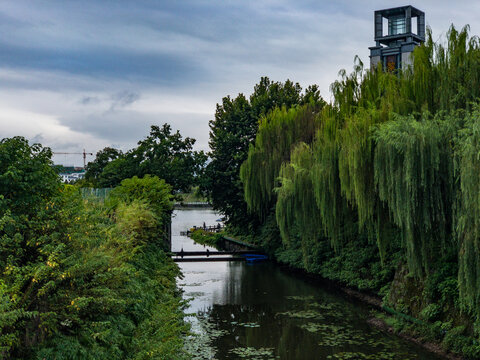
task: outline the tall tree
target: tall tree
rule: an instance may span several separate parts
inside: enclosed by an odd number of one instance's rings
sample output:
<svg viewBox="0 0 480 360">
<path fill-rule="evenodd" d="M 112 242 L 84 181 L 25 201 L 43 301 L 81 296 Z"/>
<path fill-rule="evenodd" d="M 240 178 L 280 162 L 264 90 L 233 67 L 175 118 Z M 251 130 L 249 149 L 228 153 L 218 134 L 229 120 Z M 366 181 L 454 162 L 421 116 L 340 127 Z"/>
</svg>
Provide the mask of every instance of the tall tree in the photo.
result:
<svg viewBox="0 0 480 360">
<path fill-rule="evenodd" d="M 196 140 L 188 137 L 183 138 L 179 131 L 173 133 L 169 124 L 165 124 L 161 127 L 153 125 L 148 136 L 144 139 L 138 142 L 138 146 L 124 154 L 119 153 L 113 161 L 99 161 L 114 157 L 114 153 L 110 150 L 101 154 L 100 159 L 93 164 L 92 172 L 104 164 L 101 172 L 98 176 L 98 185 L 102 187 L 110 187 L 118 185 L 124 179 L 135 176 L 142 177 L 148 174 L 162 178 L 176 190 L 188 191 L 196 182 L 198 177 L 202 172 L 207 158 L 203 151 L 194 151 L 193 146 Z"/>
<path fill-rule="evenodd" d="M 214 120 L 210 121 L 210 151 L 211 162 L 207 165 L 206 178 L 204 187 L 215 209 L 220 211 L 227 216 L 229 223 L 239 228 L 246 228 L 246 225 L 255 224 L 255 219 L 248 214 L 247 207 L 244 200 L 243 187 L 239 176 L 241 164 L 247 159 L 249 145 L 253 143 L 258 129 L 259 119 L 278 107 L 283 107 L 287 109 L 298 104 L 306 103 L 325 104 L 320 96 L 316 85 L 308 87 L 306 93 L 302 95 L 302 89 L 300 85 L 289 80 L 284 83 L 271 81 L 268 77 L 262 77 L 259 83 L 254 87 L 254 91 L 248 100 L 242 93 L 233 99 L 229 96 L 223 98 L 221 104 L 217 104 Z"/>
<path fill-rule="evenodd" d="M 93 162 L 89 162 L 86 168 L 86 172 L 85 176 L 86 180 L 96 185 L 100 176 L 107 165 L 112 161 L 122 156 L 122 151 L 111 147 L 105 147 L 105 148 L 97 152 L 95 160 Z"/>
<path fill-rule="evenodd" d="M 138 168 L 139 176 L 143 176 L 147 174 L 155 175 L 164 180 L 176 190 L 188 191 L 195 182 L 196 174 L 200 173 L 203 166 L 206 160 L 206 157 L 203 152 L 193 151 L 193 146 L 197 140 L 189 137 L 183 139 L 179 131 L 172 133 L 170 124 L 165 124 L 161 127 L 152 125 L 150 133 L 146 138 L 138 143 L 138 147 L 133 152 L 133 159 L 137 162 Z"/>
<path fill-rule="evenodd" d="M 246 209 L 246 205 L 243 199 L 243 188 L 240 182 L 239 175 L 240 166 L 246 158 L 249 143 L 253 141 L 256 133 L 257 123 L 257 118 L 252 115 L 252 107 L 243 94 L 239 94 L 234 100 L 228 96 L 223 99 L 221 105 L 217 104 L 215 120 L 210 121 L 210 140 L 209 144 L 212 150 L 210 154 L 211 160 L 207 167 L 206 176 L 207 180 L 205 186 L 209 197 L 215 209 L 219 210 L 228 217 L 229 222 L 240 226 L 248 224 L 249 220 Z"/>
</svg>

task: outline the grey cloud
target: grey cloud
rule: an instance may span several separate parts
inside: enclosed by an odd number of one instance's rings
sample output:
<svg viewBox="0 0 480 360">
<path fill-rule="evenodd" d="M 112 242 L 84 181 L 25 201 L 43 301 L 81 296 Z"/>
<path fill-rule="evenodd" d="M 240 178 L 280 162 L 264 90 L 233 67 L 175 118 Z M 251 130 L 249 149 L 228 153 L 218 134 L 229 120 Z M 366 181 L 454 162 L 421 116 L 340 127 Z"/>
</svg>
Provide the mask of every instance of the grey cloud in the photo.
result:
<svg viewBox="0 0 480 360">
<path fill-rule="evenodd" d="M 98 138 L 106 139 L 110 143 L 115 143 L 124 150 L 128 150 L 136 145 L 138 141 L 146 137 L 149 133 L 151 125 L 161 125 L 165 123 L 173 124 L 171 128 L 180 130 L 183 137 L 191 137 L 197 139 L 196 148 L 207 150 L 208 146 L 208 121 L 211 117 L 204 114 L 173 114 L 169 113 L 147 114 L 135 111 L 123 110 L 117 110 L 119 111 L 106 113 L 97 113 L 86 115 L 65 117 L 61 119 L 62 124 L 68 126 L 71 130 L 83 133 L 88 133 Z"/>
<path fill-rule="evenodd" d="M 43 135 L 40 133 L 38 134 L 37 134 L 30 139 L 30 142 L 33 143 L 38 143 L 42 144 L 43 143 L 45 139 Z"/>
<path fill-rule="evenodd" d="M 108 139 L 107 141 L 125 144 L 129 143 L 134 144 L 145 135 L 151 124 L 156 120 L 154 116 L 132 111 L 119 110 L 114 112 L 113 111 L 78 115 L 66 115 L 60 119 L 61 123 L 67 126 L 74 131 L 82 133 L 87 133 L 99 138 Z"/>
<path fill-rule="evenodd" d="M 368 47 L 373 45 L 373 10 L 400 5 L 397 0 L 348 1 L 288 0 L 269 1 L 247 0 L 234 2 L 221 0 L 201 1 L 194 0 L 172 1 L 109 1 L 87 0 L 80 2 L 53 1 L 45 2 L 17 0 L 13 2 L 0 2 L 0 88 L 21 94 L 25 88 L 55 92 L 83 106 L 79 112 L 67 111 L 54 115 L 61 123 L 76 131 L 98 137 L 112 143 L 133 145 L 147 133 L 151 124 L 171 123 L 173 128 L 181 129 L 182 135 L 198 138 L 197 147 L 206 147 L 208 136 L 208 122 L 213 116 L 215 102 L 230 94 L 234 96 L 240 92 L 251 93 L 254 85 L 263 74 L 281 82 L 288 78 L 305 86 L 318 82 L 323 96 L 328 99 L 330 83 L 336 80 L 339 68 L 351 70 L 354 56 L 358 54 L 368 65 Z M 452 21 L 459 27 L 470 22 L 473 34 L 480 32 L 476 16 L 480 10 L 480 3 L 459 0 L 454 5 L 449 1 L 426 0 L 416 6 L 426 12 L 427 23 L 433 28 L 435 38 L 446 31 Z M 177 99 L 201 98 L 211 102 L 212 114 L 170 114 L 159 109 L 157 116 L 135 106 L 136 112 L 128 107 L 147 93 L 152 97 L 170 94 Z M 12 72 L 15 76 L 2 75 L 3 70 Z"/>
<path fill-rule="evenodd" d="M 98 97 L 94 96 L 83 96 L 79 101 L 81 104 L 86 105 L 97 104 L 101 101 L 100 100 Z"/>
<path fill-rule="evenodd" d="M 121 78 L 141 82 L 161 84 L 168 86 L 176 86 L 184 84 L 192 78 L 203 76 L 201 72 L 196 71 L 197 65 L 195 60 L 180 57 L 174 54 L 133 53 L 125 50 L 113 48 L 75 50 L 63 49 L 40 49 L 30 48 L 23 45 L 11 45 L 0 41 L 0 65 L 6 68 L 19 69 L 30 69 L 52 71 L 59 71 L 91 77 Z"/>
<path fill-rule="evenodd" d="M 63 141 L 60 139 L 56 140 L 58 141 L 50 141 L 49 145 L 53 152 L 68 152 L 73 153 L 80 152 L 85 146 L 84 144 L 76 142 L 68 141 Z M 69 155 L 67 154 L 57 154 L 60 155 Z"/>
<path fill-rule="evenodd" d="M 110 111 L 113 111 L 119 109 L 117 108 L 122 108 L 131 104 L 140 99 L 140 94 L 135 92 L 127 91 L 126 90 L 116 94 L 112 97 L 113 99 L 110 109 Z"/>
</svg>

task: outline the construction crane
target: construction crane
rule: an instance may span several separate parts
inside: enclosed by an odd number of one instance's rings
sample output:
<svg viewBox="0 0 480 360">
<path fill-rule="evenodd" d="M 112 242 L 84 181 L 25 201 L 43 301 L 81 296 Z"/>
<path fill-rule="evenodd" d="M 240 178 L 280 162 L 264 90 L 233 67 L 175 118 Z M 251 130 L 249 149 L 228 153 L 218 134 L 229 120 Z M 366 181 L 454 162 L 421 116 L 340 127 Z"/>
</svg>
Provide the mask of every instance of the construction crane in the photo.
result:
<svg viewBox="0 0 480 360">
<path fill-rule="evenodd" d="M 78 153 L 62 152 L 53 152 L 53 154 L 58 155 L 83 155 L 84 168 L 85 170 L 86 164 L 86 156 L 89 155 L 93 156 L 93 153 L 87 153 L 84 148 L 82 153 Z"/>
</svg>

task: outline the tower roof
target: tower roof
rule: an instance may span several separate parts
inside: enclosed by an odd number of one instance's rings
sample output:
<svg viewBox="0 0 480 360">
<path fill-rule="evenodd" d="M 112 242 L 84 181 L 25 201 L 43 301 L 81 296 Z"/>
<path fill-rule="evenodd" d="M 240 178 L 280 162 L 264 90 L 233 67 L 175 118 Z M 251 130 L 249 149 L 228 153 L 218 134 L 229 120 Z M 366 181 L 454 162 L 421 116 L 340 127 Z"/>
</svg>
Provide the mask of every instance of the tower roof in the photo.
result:
<svg viewBox="0 0 480 360">
<path fill-rule="evenodd" d="M 394 70 L 403 68 L 411 64 L 411 54 L 415 47 L 419 45 L 425 41 L 425 13 L 410 5 L 374 11 L 374 38 L 376 42 L 376 46 L 370 47 L 370 51 L 371 67 L 375 66 L 380 62 L 384 69 Z M 388 30 L 384 34 L 384 29 Z"/>
<path fill-rule="evenodd" d="M 410 5 L 374 11 L 375 27 L 375 41 L 377 41 L 378 46 L 381 44 L 388 46 L 402 39 L 419 43 L 424 41 L 425 37 L 425 13 L 422 11 Z M 387 34 L 383 34 L 383 19 L 387 19 L 389 24 L 389 30 Z M 417 28 L 412 32 L 412 18 L 417 18 Z"/>
<path fill-rule="evenodd" d="M 413 17 L 417 17 L 425 14 L 424 13 L 424 12 L 410 5 L 406 5 L 406 6 L 391 8 L 381 10 L 377 10 L 376 9 L 375 14 L 379 14 L 387 18 L 392 16 L 403 15 L 409 8 L 411 11 L 411 16 Z"/>
</svg>

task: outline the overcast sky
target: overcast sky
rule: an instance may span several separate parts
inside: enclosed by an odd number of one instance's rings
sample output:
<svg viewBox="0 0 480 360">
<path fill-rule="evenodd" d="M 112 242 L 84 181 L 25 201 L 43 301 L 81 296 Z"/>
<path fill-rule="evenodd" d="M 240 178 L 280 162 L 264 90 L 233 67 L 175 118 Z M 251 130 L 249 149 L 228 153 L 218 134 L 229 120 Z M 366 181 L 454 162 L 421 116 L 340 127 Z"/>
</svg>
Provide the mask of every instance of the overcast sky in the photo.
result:
<svg viewBox="0 0 480 360">
<path fill-rule="evenodd" d="M 0 138 L 20 135 L 60 152 L 96 152 L 107 145 L 127 150 L 148 134 L 150 125 L 168 122 L 183 135 L 197 138 L 196 149 L 208 150 L 208 121 L 213 118 L 216 104 L 226 95 L 235 96 L 241 92 L 248 96 L 262 75 L 277 81 L 293 80 L 303 87 L 317 83 L 325 100 L 330 100 L 329 86 L 335 80 L 340 69 L 351 70 L 355 54 L 368 64 L 369 46 L 373 46 L 373 11 L 408 4 L 396 1 L 321 1 L 204 0 L 152 1 L 145 0 L 125 1 L 112 0 L 46 1 L 0 0 Z M 452 22 L 458 27 L 471 24 L 471 34 L 480 34 L 480 1 L 436 1 L 430 0 L 410 3 L 426 13 L 426 23 L 432 28 L 435 40 L 444 36 Z M 55 156 L 56 163 L 82 165 L 82 156 Z"/>
</svg>

